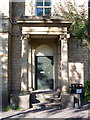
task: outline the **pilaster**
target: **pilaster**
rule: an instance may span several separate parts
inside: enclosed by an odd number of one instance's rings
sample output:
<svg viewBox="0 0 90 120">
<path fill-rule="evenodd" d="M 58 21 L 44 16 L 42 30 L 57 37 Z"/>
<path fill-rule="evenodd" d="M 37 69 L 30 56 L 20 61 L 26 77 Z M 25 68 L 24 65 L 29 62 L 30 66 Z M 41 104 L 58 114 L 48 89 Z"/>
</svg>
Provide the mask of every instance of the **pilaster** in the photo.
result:
<svg viewBox="0 0 90 120">
<path fill-rule="evenodd" d="M 60 48 L 61 42 L 60 44 L 61 40 L 59 38 L 58 43 L 58 86 L 60 90 L 61 88 L 61 68 L 60 64 L 61 58 L 61 52 Z M 57 69 L 57 68 L 56 67 L 56 69 Z"/>
<path fill-rule="evenodd" d="M 33 90 L 33 82 L 32 69 L 32 47 L 31 38 L 29 38 L 29 42 L 30 41 L 28 45 L 28 88 L 30 92 Z"/>
<path fill-rule="evenodd" d="M 21 67 L 21 91 L 27 91 L 28 89 L 28 41 L 29 35 L 22 35 L 22 39 L 21 37 L 22 42 L 22 46 L 21 57 L 22 61 L 20 62 L 22 62 Z"/>
<path fill-rule="evenodd" d="M 61 73 L 62 87 L 62 93 L 67 93 L 68 92 L 69 82 L 68 69 L 68 43 L 67 34 L 62 34 L 61 36 L 60 34 L 61 46 Z"/>
</svg>

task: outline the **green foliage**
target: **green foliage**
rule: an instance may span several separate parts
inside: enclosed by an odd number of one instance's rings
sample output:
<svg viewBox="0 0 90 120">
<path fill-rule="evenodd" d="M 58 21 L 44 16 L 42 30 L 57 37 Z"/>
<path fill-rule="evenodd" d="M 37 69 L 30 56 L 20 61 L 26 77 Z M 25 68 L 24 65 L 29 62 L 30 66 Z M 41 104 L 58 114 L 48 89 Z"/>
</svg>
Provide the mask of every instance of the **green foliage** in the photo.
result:
<svg viewBox="0 0 90 120">
<path fill-rule="evenodd" d="M 3 108 L 3 112 L 6 112 L 12 110 L 22 110 L 24 108 L 20 108 L 14 109 L 12 105 L 10 105 L 5 108 Z"/>
<path fill-rule="evenodd" d="M 12 110 L 14 108 L 10 105 L 8 106 L 2 110 L 4 111 L 2 112 L 6 112 Z"/>
<path fill-rule="evenodd" d="M 87 39 L 88 42 L 89 40 L 88 36 L 87 38 L 88 26 L 87 11 L 87 6 L 86 8 L 85 4 L 81 5 L 82 6 L 78 5 L 78 3 L 74 0 L 64 0 L 64 4 L 59 3 L 61 4 L 59 4 L 57 9 L 60 11 L 58 15 L 58 16 L 62 16 L 66 19 L 71 20 L 73 22 L 71 28 L 70 27 L 69 31 L 71 34 L 71 36 L 73 36 L 77 38 L 79 40 Z M 57 14 L 57 11 L 56 12 Z"/>
<path fill-rule="evenodd" d="M 76 37 L 80 40 L 84 39 L 84 38 L 88 39 L 87 34 L 87 20 L 86 19 L 84 20 L 79 19 L 81 18 L 77 18 L 76 20 L 75 18 L 75 23 L 71 26 L 70 31 L 71 35 Z"/>
<path fill-rule="evenodd" d="M 82 6 L 78 6 L 76 2 L 73 0 L 74 4 L 70 1 L 72 0 L 69 0 L 66 5 L 67 11 L 68 11 L 67 14 L 64 15 L 64 12 L 63 15 L 64 17 L 69 19 L 73 21 L 73 23 L 70 29 L 70 31 L 71 35 L 76 37 L 79 39 L 77 40 L 81 40 L 88 37 L 86 36 L 87 30 L 87 20 L 86 16 L 87 10 L 85 9 L 85 5 L 83 4 Z"/>
<path fill-rule="evenodd" d="M 85 82 L 84 89 L 84 93 L 85 99 L 86 101 L 90 101 L 90 80 L 88 80 Z"/>
</svg>

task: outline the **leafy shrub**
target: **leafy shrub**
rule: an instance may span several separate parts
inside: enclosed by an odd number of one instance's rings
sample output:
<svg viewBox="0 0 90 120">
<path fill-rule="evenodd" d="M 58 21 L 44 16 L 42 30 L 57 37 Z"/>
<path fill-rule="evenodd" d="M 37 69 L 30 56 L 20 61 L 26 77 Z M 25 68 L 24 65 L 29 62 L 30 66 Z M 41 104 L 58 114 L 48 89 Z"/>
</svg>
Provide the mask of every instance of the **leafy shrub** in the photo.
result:
<svg viewBox="0 0 90 120">
<path fill-rule="evenodd" d="M 84 98 L 86 101 L 90 101 L 90 80 L 88 80 L 85 82 L 84 89 Z"/>
<path fill-rule="evenodd" d="M 20 108 L 20 107 L 16 109 L 14 109 L 12 105 L 10 105 L 5 108 L 3 108 L 3 112 L 6 112 L 12 110 L 18 110 L 16 111 L 20 110 L 23 110 L 23 108 Z"/>
<path fill-rule="evenodd" d="M 10 105 L 8 106 L 2 110 L 4 111 L 2 112 L 6 112 L 12 110 L 12 106 Z"/>
</svg>

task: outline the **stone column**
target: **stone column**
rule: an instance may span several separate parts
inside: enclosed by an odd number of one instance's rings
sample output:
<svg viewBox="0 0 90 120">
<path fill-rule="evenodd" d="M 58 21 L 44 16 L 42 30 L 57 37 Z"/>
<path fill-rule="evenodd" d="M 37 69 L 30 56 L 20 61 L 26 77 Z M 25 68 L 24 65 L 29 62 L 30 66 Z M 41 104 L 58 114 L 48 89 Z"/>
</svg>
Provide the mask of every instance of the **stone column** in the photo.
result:
<svg viewBox="0 0 90 120">
<path fill-rule="evenodd" d="M 60 59 L 61 55 L 60 45 L 60 41 L 61 42 L 59 38 L 58 43 L 58 86 L 61 91 L 61 74 L 60 76 L 61 72 L 61 68 L 60 64 L 61 58 Z"/>
<path fill-rule="evenodd" d="M 23 35 L 22 38 L 22 49 L 21 53 L 22 51 L 21 56 L 22 60 L 21 63 L 22 61 L 21 70 L 21 91 L 27 91 L 28 89 L 28 41 L 29 35 Z"/>
<path fill-rule="evenodd" d="M 34 91 L 35 89 L 35 49 L 32 49 L 32 80 L 33 80 L 32 84 Z"/>
<path fill-rule="evenodd" d="M 33 83 L 32 70 L 32 49 L 31 38 L 29 43 L 30 43 L 28 46 L 28 88 L 30 92 L 33 90 Z"/>
<path fill-rule="evenodd" d="M 69 85 L 69 80 L 68 82 L 69 77 L 68 76 L 68 45 L 67 34 L 62 34 L 64 35 L 60 35 L 61 45 L 61 73 L 62 87 L 62 93 L 67 93 Z"/>
</svg>

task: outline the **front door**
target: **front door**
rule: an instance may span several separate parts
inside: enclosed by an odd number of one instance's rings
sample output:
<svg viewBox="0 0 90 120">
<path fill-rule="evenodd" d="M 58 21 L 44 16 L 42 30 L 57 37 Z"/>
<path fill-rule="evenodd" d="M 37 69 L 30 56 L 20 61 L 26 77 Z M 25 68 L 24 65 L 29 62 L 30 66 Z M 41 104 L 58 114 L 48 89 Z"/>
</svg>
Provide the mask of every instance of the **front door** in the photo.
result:
<svg viewBox="0 0 90 120">
<path fill-rule="evenodd" d="M 36 56 L 36 72 L 35 70 L 36 76 L 36 83 L 35 81 L 36 85 L 36 89 L 53 89 L 53 56 Z"/>
</svg>

